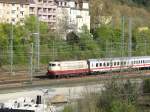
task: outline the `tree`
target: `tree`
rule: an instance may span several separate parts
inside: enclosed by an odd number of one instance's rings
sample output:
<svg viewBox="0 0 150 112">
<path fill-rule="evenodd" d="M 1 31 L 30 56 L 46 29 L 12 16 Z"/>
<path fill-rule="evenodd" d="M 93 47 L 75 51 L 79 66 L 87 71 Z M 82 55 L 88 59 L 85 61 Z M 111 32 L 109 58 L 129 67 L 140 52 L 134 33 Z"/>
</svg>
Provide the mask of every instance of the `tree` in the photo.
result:
<svg viewBox="0 0 150 112">
<path fill-rule="evenodd" d="M 111 109 L 110 112 L 137 112 L 136 108 L 135 107 L 135 106 L 130 103 L 123 102 L 123 101 L 122 101 L 117 100 L 113 101 L 111 105 Z"/>
<path fill-rule="evenodd" d="M 118 29 L 114 29 L 109 26 L 103 25 L 105 26 L 102 26 L 96 29 L 96 31 L 94 33 L 94 38 L 103 54 L 103 56 L 106 56 L 107 51 L 111 51 L 113 52 L 109 52 L 109 55 L 115 56 L 119 56 L 120 55 L 118 51 L 120 51 L 120 42 L 121 38 L 120 40 L 121 35 L 121 31 Z"/>
<path fill-rule="evenodd" d="M 143 92 L 146 93 L 150 93 L 150 79 L 145 79 L 143 82 Z"/>
<path fill-rule="evenodd" d="M 88 29 L 86 28 L 88 27 L 84 26 L 82 27 L 82 31 L 83 32 L 79 33 L 79 44 L 78 45 L 80 46 L 81 54 L 84 58 L 85 56 L 85 59 L 90 58 L 96 58 L 100 57 L 100 50 L 97 45 Z"/>
</svg>

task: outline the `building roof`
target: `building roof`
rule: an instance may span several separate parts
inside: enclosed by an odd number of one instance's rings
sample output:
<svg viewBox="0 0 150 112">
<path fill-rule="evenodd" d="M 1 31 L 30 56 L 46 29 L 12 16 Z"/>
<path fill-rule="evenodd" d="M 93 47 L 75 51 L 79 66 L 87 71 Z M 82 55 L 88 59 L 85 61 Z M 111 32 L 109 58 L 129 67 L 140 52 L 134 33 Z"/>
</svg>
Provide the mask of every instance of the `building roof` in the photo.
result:
<svg viewBox="0 0 150 112">
<path fill-rule="evenodd" d="M 34 1 L 32 0 L 0 0 L 0 3 L 4 3 L 13 4 L 11 3 L 18 4 L 29 4 L 29 3 Z"/>
</svg>

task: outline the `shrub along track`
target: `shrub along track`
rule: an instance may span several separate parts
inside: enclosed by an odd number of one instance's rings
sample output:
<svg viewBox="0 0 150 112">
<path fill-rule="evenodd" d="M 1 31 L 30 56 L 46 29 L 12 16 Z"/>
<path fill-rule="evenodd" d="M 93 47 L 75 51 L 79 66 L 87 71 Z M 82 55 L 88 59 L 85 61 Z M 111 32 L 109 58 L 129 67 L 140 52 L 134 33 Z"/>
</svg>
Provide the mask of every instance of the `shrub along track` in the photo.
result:
<svg viewBox="0 0 150 112">
<path fill-rule="evenodd" d="M 72 77 L 68 78 L 54 79 L 50 78 L 47 76 L 46 76 L 44 72 L 34 73 L 33 77 L 31 79 L 31 75 L 27 72 L 24 71 L 15 73 L 13 74 L 8 73 L 6 74 L 1 74 L 0 77 L 0 89 L 16 88 L 25 87 L 42 86 L 50 85 L 51 86 L 55 86 L 69 84 L 67 85 L 75 84 L 79 84 L 83 83 L 85 84 L 87 83 L 107 81 L 114 80 L 120 80 L 137 79 L 141 79 L 150 78 L 150 70 L 144 70 L 140 71 L 120 72 L 110 72 L 97 75 L 91 75 L 79 77 Z"/>
</svg>

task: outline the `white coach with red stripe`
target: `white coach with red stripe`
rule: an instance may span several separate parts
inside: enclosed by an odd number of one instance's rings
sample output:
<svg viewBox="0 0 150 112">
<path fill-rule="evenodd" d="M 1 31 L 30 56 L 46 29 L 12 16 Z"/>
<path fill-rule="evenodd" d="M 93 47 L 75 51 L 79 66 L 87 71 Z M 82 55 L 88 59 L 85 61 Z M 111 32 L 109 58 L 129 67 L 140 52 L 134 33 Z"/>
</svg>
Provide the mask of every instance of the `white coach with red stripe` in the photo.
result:
<svg viewBox="0 0 150 112">
<path fill-rule="evenodd" d="M 123 69 L 131 68 L 135 68 L 150 67 L 150 56 L 142 56 L 140 57 L 124 57 L 112 58 L 108 58 L 94 59 L 90 59 L 88 60 L 89 64 L 90 72 L 104 72 L 112 70 L 113 71 Z"/>
</svg>

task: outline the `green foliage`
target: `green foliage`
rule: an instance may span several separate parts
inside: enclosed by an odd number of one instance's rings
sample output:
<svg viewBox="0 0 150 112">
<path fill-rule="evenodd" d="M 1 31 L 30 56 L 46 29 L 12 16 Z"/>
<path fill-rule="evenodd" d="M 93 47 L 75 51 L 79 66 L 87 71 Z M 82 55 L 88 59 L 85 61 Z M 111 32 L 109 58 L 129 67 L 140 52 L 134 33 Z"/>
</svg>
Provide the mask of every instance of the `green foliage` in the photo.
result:
<svg viewBox="0 0 150 112">
<path fill-rule="evenodd" d="M 120 2 L 124 4 L 124 3 L 128 3 L 130 5 L 136 5 L 148 7 L 150 6 L 150 1 L 148 0 L 119 0 L 119 2 Z"/>
<path fill-rule="evenodd" d="M 79 43 L 79 38 L 74 32 L 70 32 L 67 36 L 67 40 L 66 40 L 69 44 L 73 45 L 71 44 Z"/>
<path fill-rule="evenodd" d="M 79 42 L 78 44 L 82 53 L 83 50 L 83 54 L 86 56 L 89 56 L 84 58 L 86 59 L 89 58 L 95 58 L 100 56 L 99 51 L 100 53 L 100 50 L 98 46 L 94 40 L 91 34 L 88 30 L 86 26 L 83 26 L 82 31 L 79 35 L 80 35 Z"/>
<path fill-rule="evenodd" d="M 66 106 L 63 111 L 64 112 L 73 112 L 73 110 L 72 106 Z"/>
<path fill-rule="evenodd" d="M 113 101 L 111 105 L 111 109 L 110 112 L 137 112 L 136 108 L 135 107 L 135 106 L 130 103 L 123 102 L 123 101 L 122 101 L 117 100 Z"/>
<path fill-rule="evenodd" d="M 121 35 L 121 31 L 117 29 L 114 29 L 109 26 L 102 26 L 98 28 L 97 28 L 94 34 L 94 38 L 97 43 L 98 44 L 100 49 L 105 52 L 110 51 L 108 48 L 112 48 L 111 50 L 116 51 L 117 52 L 113 52 L 114 57 L 115 56 L 119 56 L 120 55 L 118 51 L 120 51 L 120 45 Z M 104 57 L 106 54 L 103 54 Z"/>
<path fill-rule="evenodd" d="M 137 92 L 136 89 L 137 88 L 135 84 L 133 84 L 129 81 L 128 81 L 124 83 L 120 82 L 111 82 L 107 84 L 106 85 L 104 90 L 101 90 L 100 94 L 99 92 L 88 91 L 88 90 L 82 93 L 82 99 L 77 101 L 75 108 L 76 106 L 76 108 L 71 111 L 73 112 L 77 112 L 74 110 L 78 110 L 80 112 L 137 112 L 137 104 L 139 103 L 135 101 L 139 98 L 135 97 L 134 101 L 132 100 L 128 100 L 131 98 L 130 95 L 131 94 L 136 96 L 135 92 Z M 67 108 L 66 106 L 65 109 Z M 71 104 L 70 106 L 72 106 Z"/>
<path fill-rule="evenodd" d="M 150 79 L 145 79 L 143 82 L 143 92 L 146 93 L 150 93 Z"/>
</svg>

